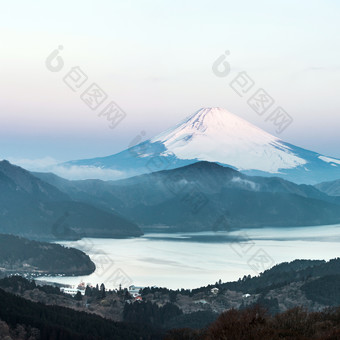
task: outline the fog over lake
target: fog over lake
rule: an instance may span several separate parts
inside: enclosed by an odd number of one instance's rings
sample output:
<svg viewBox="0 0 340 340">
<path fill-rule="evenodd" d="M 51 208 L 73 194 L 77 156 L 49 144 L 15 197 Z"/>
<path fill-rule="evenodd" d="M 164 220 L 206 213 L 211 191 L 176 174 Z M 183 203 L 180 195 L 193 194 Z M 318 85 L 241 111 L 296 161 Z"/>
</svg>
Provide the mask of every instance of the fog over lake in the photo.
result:
<svg viewBox="0 0 340 340">
<path fill-rule="evenodd" d="M 116 288 L 121 281 L 123 286 L 133 284 L 139 286 L 161 286 L 175 289 L 180 288 L 193 288 L 214 283 L 220 279 L 224 281 L 232 281 L 249 274 L 253 276 L 277 263 L 299 259 L 322 259 L 326 260 L 340 256 L 340 224 L 338 225 L 310 227 L 245 229 L 231 232 L 178 233 L 174 234 L 158 233 L 149 233 L 140 238 L 124 239 L 102 239 L 88 238 L 77 241 L 58 242 L 64 246 L 77 248 L 87 253 L 95 263 L 97 267 L 96 271 L 91 275 L 79 277 L 44 277 L 40 279 L 68 284 L 76 285 L 82 281 L 93 285 L 103 283 L 108 288 Z"/>
</svg>

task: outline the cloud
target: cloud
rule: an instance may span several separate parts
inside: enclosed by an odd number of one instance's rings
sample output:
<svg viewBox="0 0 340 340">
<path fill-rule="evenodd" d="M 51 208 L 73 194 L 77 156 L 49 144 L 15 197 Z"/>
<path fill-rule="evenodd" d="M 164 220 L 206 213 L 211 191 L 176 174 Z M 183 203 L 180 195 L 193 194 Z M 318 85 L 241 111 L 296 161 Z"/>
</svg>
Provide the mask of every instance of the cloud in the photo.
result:
<svg viewBox="0 0 340 340">
<path fill-rule="evenodd" d="M 120 179 L 125 177 L 123 172 L 111 169 L 105 169 L 97 167 L 91 166 L 72 166 L 68 167 L 59 165 L 57 165 L 53 168 L 52 172 L 62 177 L 75 180 L 78 179 L 92 179 L 111 180 L 115 180 Z"/>
<path fill-rule="evenodd" d="M 242 179 L 239 177 L 233 177 L 232 180 L 232 182 L 239 184 L 239 185 L 244 187 L 248 189 L 250 188 L 250 189 L 254 191 L 258 191 L 259 189 L 259 185 L 256 183 L 249 180 L 243 179 Z"/>
<path fill-rule="evenodd" d="M 111 169 L 105 169 L 97 167 L 91 166 L 66 166 L 60 165 L 60 161 L 49 157 L 38 159 L 18 159 L 12 158 L 8 159 L 11 163 L 22 167 L 29 171 L 42 172 L 51 172 L 61 177 L 71 180 L 93 179 L 110 180 L 115 180 L 120 179 L 126 177 L 124 173 L 120 171 Z"/>
<path fill-rule="evenodd" d="M 30 170 L 33 169 L 45 169 L 53 166 L 57 164 L 59 162 L 53 158 L 49 157 L 45 157 L 45 158 L 36 159 L 16 158 L 8 158 L 8 161 L 12 163 L 13 164 L 20 166 L 28 170 L 35 171 L 41 171 L 39 170 Z"/>
</svg>

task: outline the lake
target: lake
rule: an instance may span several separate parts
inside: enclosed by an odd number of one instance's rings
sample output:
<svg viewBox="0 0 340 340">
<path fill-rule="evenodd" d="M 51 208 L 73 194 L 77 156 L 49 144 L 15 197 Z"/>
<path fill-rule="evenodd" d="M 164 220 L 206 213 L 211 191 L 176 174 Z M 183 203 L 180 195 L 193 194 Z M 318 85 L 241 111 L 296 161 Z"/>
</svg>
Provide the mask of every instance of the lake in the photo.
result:
<svg viewBox="0 0 340 340">
<path fill-rule="evenodd" d="M 327 260 L 340 256 L 340 224 L 338 225 L 310 227 L 244 229 L 240 231 L 224 232 L 178 233 L 175 234 L 155 233 L 147 234 L 140 238 L 124 239 L 103 239 L 87 238 L 77 241 L 57 242 L 65 246 L 77 248 L 87 253 L 96 265 L 96 271 L 91 275 L 79 277 L 43 277 L 39 279 L 67 284 L 76 285 L 82 281 L 93 285 L 104 283 L 107 289 L 118 288 L 120 282 L 124 288 L 132 284 L 139 286 L 153 286 L 173 288 L 194 288 L 214 283 L 220 279 L 224 282 L 235 280 L 249 274 L 253 276 L 279 263 L 296 259 L 322 259 Z"/>
</svg>

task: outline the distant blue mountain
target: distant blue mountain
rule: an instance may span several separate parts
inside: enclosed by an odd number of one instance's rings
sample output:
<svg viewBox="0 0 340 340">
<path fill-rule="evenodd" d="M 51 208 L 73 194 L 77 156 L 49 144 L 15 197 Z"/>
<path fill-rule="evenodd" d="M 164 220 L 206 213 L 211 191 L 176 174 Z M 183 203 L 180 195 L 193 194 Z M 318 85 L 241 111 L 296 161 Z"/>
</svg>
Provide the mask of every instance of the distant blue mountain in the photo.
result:
<svg viewBox="0 0 340 340">
<path fill-rule="evenodd" d="M 87 166 L 118 170 L 122 173 L 121 178 L 125 178 L 146 173 L 176 168 L 200 161 L 208 161 L 230 167 L 249 175 L 272 176 L 279 176 L 285 179 L 299 183 L 314 184 L 325 181 L 340 179 L 340 160 L 322 155 L 287 143 L 223 109 L 217 108 L 205 108 L 198 111 L 174 127 L 153 138 L 111 156 L 66 162 L 64 166 Z"/>
<path fill-rule="evenodd" d="M 168 232 L 201 231 L 236 229 L 247 227 L 261 227 L 265 226 L 284 227 L 333 224 L 340 223 L 340 202 L 339 197 L 329 196 L 321 192 L 311 185 L 300 185 L 290 182 L 278 177 L 270 177 L 248 176 L 228 167 L 205 161 L 201 161 L 190 165 L 170 170 L 155 172 L 116 181 L 87 180 L 69 181 L 52 174 L 44 173 L 34 173 L 35 176 L 52 185 L 75 200 L 89 204 L 110 212 L 114 211 L 122 216 L 126 216 L 145 230 L 164 230 Z"/>
<path fill-rule="evenodd" d="M 54 186 L 34 176 L 29 172 L 21 167 L 15 166 L 6 161 L 0 161 L 0 233 L 10 234 L 24 236 L 28 238 L 53 240 L 68 239 L 78 239 L 85 236 L 92 237 L 100 237 L 119 238 L 135 236 L 140 236 L 142 233 L 138 226 L 113 211 L 105 211 L 92 205 L 74 200 L 67 194 L 61 191 Z"/>
</svg>

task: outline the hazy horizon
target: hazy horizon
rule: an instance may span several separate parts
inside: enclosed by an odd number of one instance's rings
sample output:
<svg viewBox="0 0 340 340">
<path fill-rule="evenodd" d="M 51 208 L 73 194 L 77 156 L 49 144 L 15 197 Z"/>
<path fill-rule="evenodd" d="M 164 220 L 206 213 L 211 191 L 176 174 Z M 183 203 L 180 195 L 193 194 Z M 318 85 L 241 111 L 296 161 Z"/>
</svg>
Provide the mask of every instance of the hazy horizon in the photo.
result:
<svg viewBox="0 0 340 340">
<path fill-rule="evenodd" d="M 32 3 L 14 1 L 5 5 L 1 14 L 2 58 L 2 74 L 0 86 L 3 99 L 0 103 L 2 123 L 0 129 L 1 158 L 23 165 L 42 165 L 71 160 L 112 155 L 127 148 L 135 137 L 143 131 L 148 139 L 177 123 L 202 107 L 222 107 L 289 143 L 329 156 L 340 158 L 340 136 L 338 132 L 340 99 L 337 92 L 340 67 L 339 61 L 340 49 L 335 36 L 340 27 L 337 15 L 340 4 L 329 1 L 276 2 L 262 1 L 260 6 L 250 1 L 239 3 L 228 1 L 189 1 L 185 3 L 177 1 L 157 3 L 150 1 L 139 2 L 134 0 L 125 2 L 63 1 L 52 7 L 47 2 L 39 1 Z M 275 127 L 250 108 L 245 98 L 239 96 L 228 85 L 243 70 L 251 77 L 257 88 L 263 88 L 275 99 L 275 104 L 283 107 L 293 118 L 291 126 L 280 134 L 276 134 Z M 90 110 L 80 98 L 81 91 L 75 93 L 63 83 L 63 77 L 76 65 L 89 77 L 85 88 L 94 81 L 107 93 L 108 99 L 118 104 L 126 114 L 126 118 L 112 130 L 105 119 L 97 115 L 106 103 L 97 111 Z M 212 71 L 212 64 L 226 51 L 230 51 L 227 60 L 232 70 L 227 78 L 219 78 Z M 60 72 L 50 72 L 45 65 L 46 58 L 59 47 L 64 66 Z"/>
</svg>

